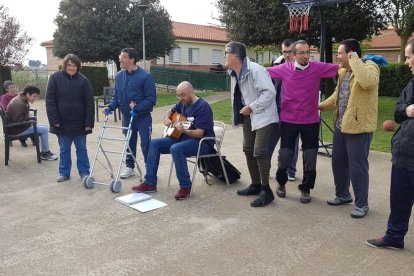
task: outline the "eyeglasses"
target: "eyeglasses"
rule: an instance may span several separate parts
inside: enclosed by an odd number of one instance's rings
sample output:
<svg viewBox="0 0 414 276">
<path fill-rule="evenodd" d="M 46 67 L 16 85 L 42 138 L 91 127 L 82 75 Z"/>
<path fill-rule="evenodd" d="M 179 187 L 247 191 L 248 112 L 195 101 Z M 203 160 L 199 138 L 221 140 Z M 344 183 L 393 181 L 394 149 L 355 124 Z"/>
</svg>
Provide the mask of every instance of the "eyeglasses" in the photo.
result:
<svg viewBox="0 0 414 276">
<path fill-rule="evenodd" d="M 308 51 L 305 51 L 295 52 L 296 55 L 304 56 L 305 55 L 309 55 L 310 53 L 309 49 Z"/>
<path fill-rule="evenodd" d="M 227 55 L 227 54 L 231 54 L 235 55 L 233 53 L 226 51 L 224 53 L 224 57 L 228 56 Z"/>
<path fill-rule="evenodd" d="M 292 52 L 292 50 L 285 50 L 287 51 L 282 51 L 284 55 L 285 54 L 291 54 Z"/>
<path fill-rule="evenodd" d="M 185 98 L 188 94 L 188 92 L 184 93 L 176 94 L 176 97 L 180 99 L 181 98 Z"/>
</svg>

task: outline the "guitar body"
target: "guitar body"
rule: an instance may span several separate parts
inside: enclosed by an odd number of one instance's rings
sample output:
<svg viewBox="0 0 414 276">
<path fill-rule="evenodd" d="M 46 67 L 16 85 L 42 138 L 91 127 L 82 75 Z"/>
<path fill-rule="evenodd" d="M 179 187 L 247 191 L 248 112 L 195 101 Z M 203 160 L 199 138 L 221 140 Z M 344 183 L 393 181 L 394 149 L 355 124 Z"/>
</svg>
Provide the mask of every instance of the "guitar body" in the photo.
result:
<svg viewBox="0 0 414 276">
<path fill-rule="evenodd" d="M 174 139 L 178 139 L 180 138 L 183 131 L 183 129 L 188 129 L 191 124 L 192 123 L 187 122 L 187 118 L 183 115 L 180 114 L 176 112 L 174 112 L 171 117 L 170 119 L 172 123 L 164 129 L 164 132 L 163 137 L 170 137 Z M 184 128 L 177 129 L 176 126 L 181 126 Z"/>
</svg>

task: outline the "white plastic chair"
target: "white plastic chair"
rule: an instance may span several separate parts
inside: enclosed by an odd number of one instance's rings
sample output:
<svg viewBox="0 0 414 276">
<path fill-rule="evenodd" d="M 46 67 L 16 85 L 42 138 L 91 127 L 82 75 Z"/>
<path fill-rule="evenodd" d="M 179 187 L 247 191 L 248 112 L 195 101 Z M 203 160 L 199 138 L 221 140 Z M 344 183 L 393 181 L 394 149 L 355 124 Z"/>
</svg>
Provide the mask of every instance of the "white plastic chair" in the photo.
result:
<svg viewBox="0 0 414 276">
<path fill-rule="evenodd" d="M 204 157 L 209 157 L 218 156 L 220 160 L 221 164 L 223 170 L 227 185 L 230 185 L 228 179 L 223 160 L 221 153 L 221 148 L 223 143 L 225 131 L 225 124 L 220 121 L 214 121 L 214 127 L 215 137 L 206 137 L 201 139 L 199 143 L 198 151 L 196 156 L 187 157 L 188 162 L 194 163 L 193 173 L 191 182 L 194 187 L 194 182 L 198 166 L 198 162 L 199 158 Z M 215 147 L 216 153 L 213 153 L 204 155 L 200 155 L 201 144 L 211 140 L 215 140 Z M 171 180 L 172 172 L 174 165 L 174 161 L 172 160 L 169 174 L 168 185 L 169 187 Z M 190 159 L 195 158 L 195 161 Z M 206 183 L 210 185 L 207 181 L 206 178 Z"/>
</svg>

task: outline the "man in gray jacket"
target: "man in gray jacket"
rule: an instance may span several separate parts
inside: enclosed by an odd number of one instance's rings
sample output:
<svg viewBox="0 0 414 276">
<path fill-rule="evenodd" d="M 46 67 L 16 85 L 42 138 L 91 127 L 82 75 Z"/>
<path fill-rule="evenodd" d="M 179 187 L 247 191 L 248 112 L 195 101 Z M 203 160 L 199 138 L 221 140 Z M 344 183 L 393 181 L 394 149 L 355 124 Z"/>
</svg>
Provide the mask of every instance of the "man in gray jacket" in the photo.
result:
<svg viewBox="0 0 414 276">
<path fill-rule="evenodd" d="M 250 61 L 246 54 L 246 47 L 242 43 L 233 41 L 227 44 L 225 50 L 225 65 L 231 78 L 231 84 L 232 118 L 234 126 L 243 125 L 243 150 L 245 154 L 248 168 L 252 183 L 246 188 L 238 191 L 237 194 L 243 196 L 256 195 L 260 196 L 250 203 L 252 207 L 263 207 L 270 203 L 274 200 L 274 195 L 269 186 L 269 180 L 270 162 L 268 146 L 271 135 L 278 131 L 278 124 L 279 120 L 275 98 L 276 92 L 270 77 L 265 68 L 255 63 Z"/>
</svg>

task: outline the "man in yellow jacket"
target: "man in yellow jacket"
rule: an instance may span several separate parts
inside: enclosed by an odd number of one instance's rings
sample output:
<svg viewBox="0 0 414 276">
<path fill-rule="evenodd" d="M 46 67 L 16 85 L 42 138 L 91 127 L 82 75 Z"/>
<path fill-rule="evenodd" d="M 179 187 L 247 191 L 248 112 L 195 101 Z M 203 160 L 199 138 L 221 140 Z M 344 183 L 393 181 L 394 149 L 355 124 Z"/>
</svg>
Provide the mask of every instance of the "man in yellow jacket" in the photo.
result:
<svg viewBox="0 0 414 276">
<path fill-rule="evenodd" d="M 349 191 L 349 186 L 352 181 L 355 199 L 355 207 L 351 214 L 352 218 L 363 218 L 369 210 L 368 203 L 369 171 L 368 155 L 373 133 L 377 127 L 378 104 L 378 91 L 380 71 L 378 65 L 371 61 L 364 62 L 361 58 L 361 48 L 357 40 L 348 39 L 341 42 L 338 51 L 338 58 L 342 66 L 339 72 L 338 84 L 333 94 L 319 105 L 319 110 L 334 109 L 334 129 L 332 159 L 332 165 L 336 194 L 335 198 L 328 200 L 327 204 L 335 206 L 352 203 L 353 199 Z"/>
</svg>

